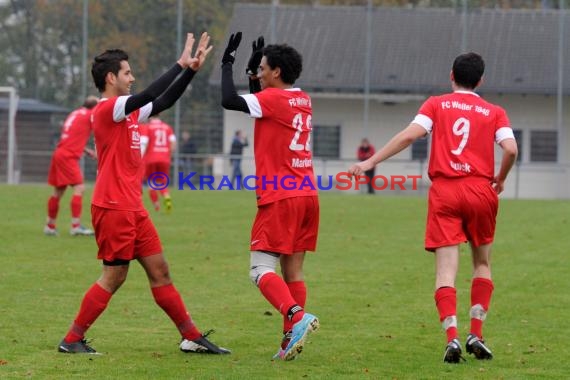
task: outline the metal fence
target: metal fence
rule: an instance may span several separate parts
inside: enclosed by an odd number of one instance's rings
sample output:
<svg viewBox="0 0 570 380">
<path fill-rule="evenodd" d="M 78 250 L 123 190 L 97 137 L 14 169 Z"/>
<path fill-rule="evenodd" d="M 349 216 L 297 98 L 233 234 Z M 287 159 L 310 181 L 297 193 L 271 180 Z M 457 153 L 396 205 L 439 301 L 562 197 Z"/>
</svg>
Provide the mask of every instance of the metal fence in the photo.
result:
<svg viewBox="0 0 570 380">
<path fill-rule="evenodd" d="M 177 163 L 173 160 L 169 177 L 171 190 L 183 192 L 202 191 L 227 191 L 236 189 L 236 182 L 231 183 L 233 171 L 231 159 L 241 158 L 242 182 L 241 187 L 247 191 L 255 188 L 255 163 L 253 157 L 248 156 L 238 157 L 225 154 L 180 154 Z M 500 197 L 515 199 L 570 199 L 570 164 L 544 163 L 517 163 L 513 168 L 506 182 L 505 192 Z M 430 183 L 427 173 L 427 161 L 394 159 L 386 161 L 377 167 L 374 180 L 375 196 L 426 196 Z M 346 171 L 356 160 L 340 159 L 326 159 L 314 158 L 313 163 L 316 179 L 315 187 L 322 192 L 334 192 L 348 194 L 363 194 L 367 192 L 367 186 L 362 180 L 357 184 L 354 180 L 349 183 Z M 16 178 L 19 183 L 46 183 L 52 151 L 19 151 L 17 162 L 36 162 L 35 167 L 16 168 Z M 86 184 L 93 184 L 96 176 L 96 162 L 86 157 L 83 161 Z M 292 186 L 289 182 L 278 179 L 275 185 L 269 178 L 267 186 Z M 0 182 L 6 183 L 6 172 L 1 172 Z M 0 149 L 0 155 L 7 153 Z M 497 171 L 501 163 L 497 162 Z"/>
</svg>

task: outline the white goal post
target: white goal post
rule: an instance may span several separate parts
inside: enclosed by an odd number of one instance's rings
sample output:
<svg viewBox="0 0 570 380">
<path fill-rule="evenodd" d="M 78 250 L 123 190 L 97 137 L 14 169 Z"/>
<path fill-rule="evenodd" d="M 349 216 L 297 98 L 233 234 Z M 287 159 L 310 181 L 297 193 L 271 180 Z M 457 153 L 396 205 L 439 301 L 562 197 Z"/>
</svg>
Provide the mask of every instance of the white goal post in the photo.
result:
<svg viewBox="0 0 570 380">
<path fill-rule="evenodd" d="M 8 97 L 8 119 L 7 164 L 7 184 L 17 184 L 18 180 L 16 177 L 15 165 L 16 145 L 15 124 L 18 102 L 18 97 L 16 89 L 13 87 L 6 87 L 0 86 L 0 93 L 7 93 Z"/>
</svg>

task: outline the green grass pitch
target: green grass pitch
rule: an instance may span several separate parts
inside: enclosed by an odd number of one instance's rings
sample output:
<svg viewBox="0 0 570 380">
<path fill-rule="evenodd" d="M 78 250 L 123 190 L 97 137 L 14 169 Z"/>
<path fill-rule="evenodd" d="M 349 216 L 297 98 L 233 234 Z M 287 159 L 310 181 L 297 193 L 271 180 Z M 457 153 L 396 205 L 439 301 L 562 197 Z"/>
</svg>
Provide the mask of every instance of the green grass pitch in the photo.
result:
<svg viewBox="0 0 570 380">
<path fill-rule="evenodd" d="M 57 238 L 42 235 L 47 198 L 52 190 L 44 185 L 15 186 L 0 186 L 0 261 L 0 379 L 70 379 L 455 379 L 567 379 L 570 373 L 568 335 L 570 331 L 569 259 L 570 201 L 501 201 L 493 261 L 495 292 L 483 333 L 496 358 L 482 363 L 470 357 L 461 365 L 445 365 L 442 361 L 445 340 L 433 301 L 434 259 L 422 249 L 426 206 L 425 198 L 353 195 L 330 193 L 321 194 L 321 224 L 318 251 L 307 256 L 305 275 L 309 293 L 307 310 L 319 316 L 322 328 L 311 336 L 301 356 L 293 362 L 271 362 L 280 341 L 281 319 L 250 282 L 248 244 L 250 227 L 256 210 L 253 192 L 173 191 L 174 209 L 172 215 L 150 212 L 160 234 L 173 279 L 199 328 L 217 330 L 211 340 L 234 351 L 230 356 L 201 356 L 181 353 L 178 349 L 179 336 L 173 324 L 154 303 L 142 268 L 133 262 L 128 279 L 87 334 L 101 356 L 67 355 L 56 353 L 56 347 L 74 317 L 84 292 L 99 277 L 101 264 L 96 260 L 96 245 L 92 237 L 69 237 L 69 192 L 61 203 Z M 457 282 L 459 330 L 463 340 L 468 331 L 470 257 L 464 245 Z M 91 187 L 84 201 L 84 222 L 89 220 Z"/>
</svg>

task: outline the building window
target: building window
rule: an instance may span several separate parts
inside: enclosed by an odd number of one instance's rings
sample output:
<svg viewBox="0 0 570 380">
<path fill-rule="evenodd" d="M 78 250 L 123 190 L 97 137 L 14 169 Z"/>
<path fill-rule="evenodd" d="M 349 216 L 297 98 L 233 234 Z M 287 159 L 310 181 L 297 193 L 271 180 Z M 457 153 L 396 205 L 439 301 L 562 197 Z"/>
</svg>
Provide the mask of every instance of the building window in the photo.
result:
<svg viewBox="0 0 570 380">
<path fill-rule="evenodd" d="M 518 151 L 517 162 L 521 163 L 523 154 L 522 148 L 523 146 L 523 131 L 520 129 L 514 129 L 513 132 L 518 148 Z"/>
<path fill-rule="evenodd" d="M 558 143 L 557 138 L 557 131 L 531 131 L 530 162 L 557 162 L 557 147 Z"/>
<path fill-rule="evenodd" d="M 340 156 L 340 126 L 329 126 L 315 125 L 313 127 L 311 139 L 312 143 L 313 156 L 321 158 L 338 159 Z"/>
<path fill-rule="evenodd" d="M 426 136 L 425 138 L 417 139 L 412 145 L 412 160 L 426 160 L 428 156 L 428 139 Z"/>
</svg>

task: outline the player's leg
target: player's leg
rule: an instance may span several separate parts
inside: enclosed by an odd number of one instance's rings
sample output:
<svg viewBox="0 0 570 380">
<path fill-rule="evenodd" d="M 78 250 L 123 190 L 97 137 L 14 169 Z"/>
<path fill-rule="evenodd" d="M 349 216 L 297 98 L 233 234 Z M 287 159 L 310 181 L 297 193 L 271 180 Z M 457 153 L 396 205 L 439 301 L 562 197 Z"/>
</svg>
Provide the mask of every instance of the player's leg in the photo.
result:
<svg viewBox="0 0 570 380">
<path fill-rule="evenodd" d="M 85 185 L 82 183 L 80 183 L 72 186 L 73 190 L 73 194 L 70 202 L 71 216 L 72 216 L 70 234 L 73 236 L 83 235 L 84 236 L 90 236 L 94 234 L 94 231 L 88 228 L 84 227 L 81 223 L 82 206 L 83 194 L 85 190 Z"/>
<path fill-rule="evenodd" d="M 317 330 L 319 326 L 319 322 L 317 317 L 306 312 L 303 317 L 299 322 L 295 323 L 288 318 L 284 318 L 284 322 L 283 326 L 284 335 L 280 349 L 275 356 L 288 360 L 294 359 L 303 349 L 305 340 L 308 334 Z M 290 255 L 281 255 L 280 263 L 283 276 L 291 294 L 298 305 L 304 309 L 307 296 L 307 291 L 303 274 L 303 266 L 305 254 L 304 251 Z"/>
<path fill-rule="evenodd" d="M 58 351 L 64 353 L 81 353 L 94 354 L 97 352 L 93 348 L 88 345 L 85 339 L 85 333 L 88 329 L 105 310 L 112 296 L 120 287 L 126 279 L 129 266 L 129 262 L 125 260 L 116 260 L 111 262 L 104 261 L 103 269 L 101 277 L 88 289 L 81 303 L 80 308 L 76 317 L 64 339 L 59 344 Z"/>
<path fill-rule="evenodd" d="M 235 164 L 236 166 L 235 173 L 235 177 L 236 181 L 235 183 L 236 189 L 241 189 L 243 188 L 242 184 L 243 186 L 242 180 L 243 182 L 243 175 L 241 167 L 241 159 L 237 159 Z"/>
<path fill-rule="evenodd" d="M 494 287 L 491 277 L 490 261 L 491 249 L 491 244 L 485 244 L 477 247 L 472 246 L 473 276 L 471 287 L 471 300 L 470 319 L 471 317 L 470 331 L 466 343 L 466 349 L 468 353 L 472 353 L 478 359 L 492 359 L 493 356 L 491 351 L 484 343 L 482 332 L 482 327 L 487 315 Z"/>
<path fill-rule="evenodd" d="M 370 170 L 365 172 L 365 174 L 369 179 L 369 181 L 367 185 L 369 194 L 374 194 L 375 192 L 375 190 L 373 186 L 373 178 L 375 175 L 375 168 L 373 168 Z"/>
<path fill-rule="evenodd" d="M 444 180 L 435 180 L 429 190 L 428 203 L 428 211 L 425 241 L 426 250 L 435 252 L 436 272 L 434 297 L 440 320 L 446 333 L 447 343 L 444 356 L 444 362 L 457 363 L 461 360 L 461 348 L 457 333 L 457 302 L 455 282 L 459 261 L 459 244 L 467 240 L 463 227 L 463 219 L 460 211 L 462 206 L 460 192 L 457 187 L 457 183 Z"/>
<path fill-rule="evenodd" d="M 135 246 L 135 251 L 137 259 L 144 269 L 147 276 L 153 297 L 157 305 L 163 309 L 178 329 L 182 337 L 181 350 L 188 352 L 194 352 L 220 354 L 231 353 L 226 349 L 218 347 L 206 339 L 207 334 L 202 334 L 192 320 L 180 295 L 171 280 L 168 265 L 162 253 L 162 247 L 156 230 L 146 212 L 137 213 L 137 236 Z"/>
<path fill-rule="evenodd" d="M 303 251 L 292 255 L 281 255 L 280 260 L 281 272 L 284 280 L 292 296 L 299 306 L 303 308 L 305 307 L 307 295 L 307 290 L 303 274 L 303 266 L 305 254 Z M 284 333 L 291 330 L 292 324 L 288 318 L 284 318 Z"/>
<path fill-rule="evenodd" d="M 207 334 L 202 334 L 193 321 L 183 301 L 179 292 L 171 281 L 168 266 L 163 254 L 155 254 L 138 258 L 139 263 L 142 265 L 147 275 L 153 297 L 157 305 L 163 309 L 178 329 L 182 337 L 180 349 L 185 352 L 220 354 L 227 354 L 231 352 L 224 348 L 216 346 L 206 338 Z"/>
<path fill-rule="evenodd" d="M 447 337 L 447 346 L 444 355 L 444 362 L 457 363 L 461 360 L 461 346 L 458 339 L 457 322 L 457 298 L 456 294 L 455 281 L 459 263 L 459 245 L 436 248 L 435 253 L 436 268 L 435 293 L 434 297 L 440 320 Z"/>
<path fill-rule="evenodd" d="M 44 228 L 44 233 L 49 236 L 53 236 L 57 235 L 56 223 L 59 207 L 60 200 L 64 194 L 67 186 L 54 186 L 54 190 L 47 203 L 47 213 L 46 224 Z"/>
<path fill-rule="evenodd" d="M 257 251 L 250 251 L 250 278 L 254 284 L 256 284 L 262 294 L 274 307 L 281 314 L 294 323 L 302 319 L 304 312 L 292 296 L 286 283 L 275 271 L 279 258 L 279 254 L 269 252 Z"/>
<path fill-rule="evenodd" d="M 494 287 L 491 275 L 491 249 L 496 227 L 496 217 L 498 210 L 498 197 L 491 185 L 485 180 L 465 187 L 464 192 L 466 200 L 469 206 L 466 210 L 467 231 L 471 245 L 473 272 L 473 276 L 471 288 L 471 304 L 470 315 L 471 319 L 470 332 L 467 338 L 466 345 L 467 352 L 473 354 L 478 359 L 492 359 L 493 355 L 483 340 L 482 327 L 487 315 Z"/>
<path fill-rule="evenodd" d="M 171 213 L 173 205 L 168 186 L 167 186 L 160 190 L 160 195 L 163 197 L 164 201 L 165 211 L 167 214 Z M 160 169 L 159 171 L 167 174 L 168 176 L 170 173 L 170 162 L 164 162 L 159 164 Z"/>
<path fill-rule="evenodd" d="M 306 251 L 315 251 L 318 234 L 319 218 L 319 207 L 318 196 L 312 197 L 297 197 L 284 200 L 282 207 L 287 210 L 290 220 L 284 220 L 284 224 L 296 226 L 293 236 L 293 255 L 280 255 L 281 272 L 291 294 L 299 306 L 305 309 L 307 294 L 307 289 L 304 279 L 303 266 Z M 305 312 L 304 321 L 294 324 L 288 318 L 284 318 L 283 325 L 284 336 L 277 356 L 291 359 L 303 349 L 304 341 L 307 335 L 319 327 L 318 317 Z"/>
<path fill-rule="evenodd" d="M 148 194 L 155 211 L 159 211 L 160 210 L 160 206 L 159 197 L 157 190 L 152 187 L 150 183 L 149 185 Z M 145 182 L 147 182 L 148 178 L 159 178 L 157 177 L 153 177 L 154 174 L 158 171 L 154 164 L 152 163 L 147 163 L 145 169 Z"/>
</svg>

